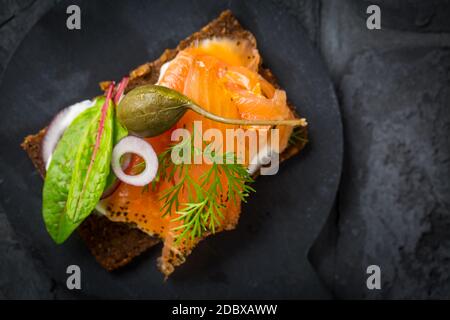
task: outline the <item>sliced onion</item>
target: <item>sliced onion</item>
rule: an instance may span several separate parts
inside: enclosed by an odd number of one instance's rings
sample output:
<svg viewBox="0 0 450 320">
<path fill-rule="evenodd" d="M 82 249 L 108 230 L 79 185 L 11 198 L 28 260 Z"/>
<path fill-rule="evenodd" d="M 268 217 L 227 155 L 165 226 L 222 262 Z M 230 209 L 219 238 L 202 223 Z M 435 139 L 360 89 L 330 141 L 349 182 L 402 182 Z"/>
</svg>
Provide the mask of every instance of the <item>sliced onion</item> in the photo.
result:
<svg viewBox="0 0 450 320">
<path fill-rule="evenodd" d="M 158 158 L 150 143 L 140 138 L 133 136 L 127 136 L 119 141 L 114 148 L 112 154 L 112 168 L 115 174 L 122 182 L 136 186 L 144 186 L 150 183 L 155 178 L 158 168 Z M 128 153 L 136 154 L 143 158 L 145 165 L 144 171 L 136 175 L 128 175 L 123 170 L 120 161 L 121 157 Z"/>
<path fill-rule="evenodd" d="M 46 170 L 48 169 L 51 159 L 52 154 L 57 144 L 64 132 L 74 119 L 82 112 L 95 104 L 90 100 L 86 100 L 70 106 L 60 111 L 53 119 L 49 126 L 45 135 L 43 139 L 42 152 L 42 157 L 44 162 L 46 166 Z"/>
</svg>

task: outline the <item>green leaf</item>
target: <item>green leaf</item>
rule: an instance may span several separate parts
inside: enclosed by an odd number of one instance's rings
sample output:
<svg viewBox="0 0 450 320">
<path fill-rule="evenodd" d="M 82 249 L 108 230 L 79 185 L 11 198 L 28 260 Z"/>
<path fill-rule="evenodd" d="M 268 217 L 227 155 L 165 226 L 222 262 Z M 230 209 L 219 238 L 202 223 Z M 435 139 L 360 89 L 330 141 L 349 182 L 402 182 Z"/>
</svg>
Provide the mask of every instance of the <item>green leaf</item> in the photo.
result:
<svg viewBox="0 0 450 320">
<path fill-rule="evenodd" d="M 80 223 L 72 223 L 67 217 L 65 213 L 66 209 L 66 203 L 68 196 L 74 164 L 74 160 L 78 149 L 76 144 L 85 129 L 86 124 L 94 117 L 98 114 L 99 102 L 97 101 L 96 105 L 86 110 L 75 119 L 67 129 L 58 143 L 47 171 L 43 189 L 43 217 L 48 232 L 56 243 L 62 243 Z"/>
<path fill-rule="evenodd" d="M 44 183 L 43 198 L 43 216 L 48 232 L 56 243 L 63 243 L 82 221 L 89 215 L 96 205 L 104 189 L 110 170 L 110 162 L 112 150 L 114 128 L 113 123 L 114 108 L 110 105 L 102 115 L 102 108 L 105 98 L 98 98 L 94 106 L 81 113 L 72 123 L 65 132 L 58 144 L 53 155 Z M 98 126 L 103 116 L 103 127 Z M 101 137 L 96 145 L 96 140 L 99 133 Z"/>
<path fill-rule="evenodd" d="M 106 115 L 101 114 L 97 117 L 95 117 L 87 124 L 86 129 L 80 138 L 80 142 L 75 160 L 66 208 L 66 213 L 71 221 L 76 222 L 84 220 L 92 211 L 98 202 L 105 187 L 107 178 L 110 172 L 110 166 L 112 150 L 113 118 L 113 109 L 111 103 L 106 111 Z M 104 117 L 103 128 L 100 125 L 102 116 Z M 99 142 L 97 140 L 100 135 Z"/>
</svg>

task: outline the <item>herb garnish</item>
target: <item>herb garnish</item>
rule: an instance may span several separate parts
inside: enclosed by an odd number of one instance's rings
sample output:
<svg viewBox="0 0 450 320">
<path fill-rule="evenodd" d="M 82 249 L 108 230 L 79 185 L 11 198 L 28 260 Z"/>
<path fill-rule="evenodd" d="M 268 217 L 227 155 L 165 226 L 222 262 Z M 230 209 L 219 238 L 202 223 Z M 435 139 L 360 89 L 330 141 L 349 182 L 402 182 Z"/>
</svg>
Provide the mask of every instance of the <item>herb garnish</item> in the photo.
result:
<svg viewBox="0 0 450 320">
<path fill-rule="evenodd" d="M 207 233 L 215 233 L 220 226 L 226 204 L 226 199 L 237 203 L 238 199 L 245 202 L 250 193 L 256 191 L 248 184 L 254 182 L 246 168 L 238 162 L 234 153 L 228 153 L 217 155 L 209 150 L 210 144 L 205 146 L 203 153 L 213 162 L 208 169 L 196 180 L 190 173 L 192 166 L 187 164 L 174 164 L 171 160 L 171 154 L 174 148 L 183 148 L 182 144 L 190 141 L 192 150 L 191 154 L 202 152 L 194 149 L 192 140 L 186 139 L 180 143 L 171 146 L 159 155 L 159 166 L 158 179 L 170 181 L 177 177 L 177 182 L 171 187 L 162 192 L 160 199 L 164 204 L 161 209 L 164 216 L 170 215 L 173 210 L 177 215 L 172 221 L 182 221 L 182 225 L 172 229 L 179 232 L 176 237 L 177 244 L 183 240 L 193 240 Z M 179 197 L 184 191 L 187 195 L 188 203 L 179 203 Z M 224 183 L 228 190 L 224 193 Z M 221 179 L 226 180 L 225 184 Z"/>
<path fill-rule="evenodd" d="M 289 145 L 296 145 L 300 143 L 302 143 L 303 146 L 307 144 L 308 143 L 307 132 L 305 128 L 306 127 L 297 126 L 296 128 L 295 126 L 290 137 L 288 141 Z"/>
</svg>

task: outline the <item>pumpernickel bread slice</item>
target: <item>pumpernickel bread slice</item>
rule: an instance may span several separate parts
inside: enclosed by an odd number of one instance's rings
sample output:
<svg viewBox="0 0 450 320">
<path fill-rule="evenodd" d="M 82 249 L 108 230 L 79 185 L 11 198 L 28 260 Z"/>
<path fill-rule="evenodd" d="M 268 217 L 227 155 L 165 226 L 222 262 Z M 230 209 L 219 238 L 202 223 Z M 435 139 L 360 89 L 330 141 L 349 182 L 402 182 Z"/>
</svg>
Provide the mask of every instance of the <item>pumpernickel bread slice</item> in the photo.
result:
<svg viewBox="0 0 450 320">
<path fill-rule="evenodd" d="M 138 229 L 123 223 L 112 222 L 103 216 L 92 214 L 82 223 L 78 229 L 80 235 L 100 265 L 110 271 L 126 264 L 136 257 L 156 244 L 160 240 L 146 234 Z M 256 42 L 254 36 L 248 31 L 243 28 L 229 10 L 228 10 L 221 13 L 220 16 L 198 31 L 179 43 L 175 49 L 166 49 L 162 55 L 155 61 L 143 64 L 130 72 L 130 80 L 127 91 L 144 84 L 153 84 L 157 82 L 161 66 L 175 57 L 177 53 L 191 45 L 196 41 L 213 37 L 227 37 L 248 40 L 256 49 Z M 37 170 L 44 176 L 45 172 L 45 166 L 42 159 L 41 146 L 46 129 L 42 129 L 39 133 L 27 136 L 21 146 L 28 154 Z M 307 132 L 305 127 L 300 133 L 301 139 L 296 139 L 281 155 L 280 161 L 283 161 L 299 152 L 305 146 Z M 259 73 L 276 87 L 278 87 L 275 77 L 269 69 L 259 66 Z M 109 82 L 103 82 L 100 87 L 104 88 Z M 295 112 L 293 106 L 289 104 L 291 108 Z"/>
</svg>

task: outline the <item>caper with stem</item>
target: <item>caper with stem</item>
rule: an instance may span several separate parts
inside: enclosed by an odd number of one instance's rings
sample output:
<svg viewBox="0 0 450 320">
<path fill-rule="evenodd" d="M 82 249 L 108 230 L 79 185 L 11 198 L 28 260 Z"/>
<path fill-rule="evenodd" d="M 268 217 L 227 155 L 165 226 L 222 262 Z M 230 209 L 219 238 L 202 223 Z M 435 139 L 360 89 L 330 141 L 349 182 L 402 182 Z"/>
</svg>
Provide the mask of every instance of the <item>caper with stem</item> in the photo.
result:
<svg viewBox="0 0 450 320">
<path fill-rule="evenodd" d="M 277 125 L 306 126 L 306 121 L 304 118 L 300 119 L 276 120 L 250 120 L 225 118 L 209 112 L 182 94 L 172 89 L 166 87 L 155 85 L 143 85 L 132 90 L 126 94 L 119 104 L 117 112 L 119 121 L 131 132 L 138 135 L 146 137 L 150 137 L 159 135 L 171 128 L 184 115 L 186 111 L 191 110 L 211 120 L 218 122 L 227 124 L 247 126 L 252 125 Z"/>
</svg>

